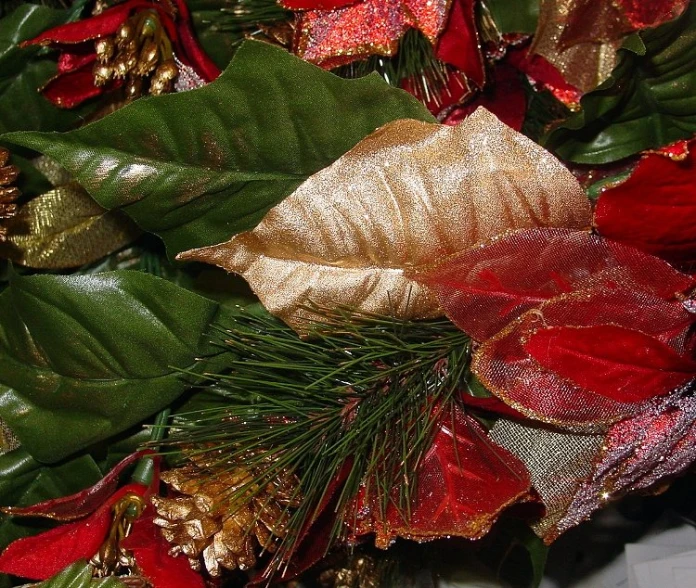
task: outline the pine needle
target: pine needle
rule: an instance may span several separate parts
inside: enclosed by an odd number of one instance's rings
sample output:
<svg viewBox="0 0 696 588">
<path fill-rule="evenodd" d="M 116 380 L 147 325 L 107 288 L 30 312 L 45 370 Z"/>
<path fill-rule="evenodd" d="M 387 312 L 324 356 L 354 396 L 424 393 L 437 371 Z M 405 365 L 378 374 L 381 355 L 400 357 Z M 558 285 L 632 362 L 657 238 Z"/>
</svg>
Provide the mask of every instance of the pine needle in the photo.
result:
<svg viewBox="0 0 696 588">
<path fill-rule="evenodd" d="M 167 443 L 171 450 L 184 446 L 211 455 L 221 450 L 220 467 L 236 461 L 260 474 L 250 483 L 263 488 L 286 471 L 299 476 L 302 499 L 299 508 L 289 513 L 288 533 L 273 558 L 270 569 L 276 571 L 289 560 L 305 529 L 318 515 L 341 471 L 346 479 L 337 492 L 333 538 L 341 537 L 353 515 L 350 507 L 362 484 L 377 497 L 382 516 L 392 505 L 407 521 L 416 487 L 414 475 L 433 438 L 437 415 L 453 405 L 456 393 L 465 387 L 470 355 L 470 340 L 448 320 L 404 321 L 378 315 L 356 314 L 347 309 L 332 310 L 309 308 L 327 321 L 313 327 L 309 338 L 302 339 L 281 322 L 265 313 L 241 311 L 234 329 L 217 331 L 218 342 L 238 356 L 231 373 L 207 374 L 207 378 L 228 397 L 229 405 L 222 409 L 211 409 L 187 416 L 185 422 L 175 422 Z M 248 494 L 251 486 L 241 487 L 228 496 L 230 504 Z"/>
</svg>

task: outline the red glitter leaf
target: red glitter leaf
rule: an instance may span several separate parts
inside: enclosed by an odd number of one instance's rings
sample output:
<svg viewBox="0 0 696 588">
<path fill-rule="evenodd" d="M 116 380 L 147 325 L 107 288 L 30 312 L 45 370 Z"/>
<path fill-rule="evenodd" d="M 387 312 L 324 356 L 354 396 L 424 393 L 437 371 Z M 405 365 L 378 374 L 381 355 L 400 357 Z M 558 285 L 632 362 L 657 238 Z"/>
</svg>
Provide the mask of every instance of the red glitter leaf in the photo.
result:
<svg viewBox="0 0 696 588">
<path fill-rule="evenodd" d="M 485 430 L 456 405 L 451 411 L 446 411 L 440 416 L 437 430 L 430 448 L 423 458 L 417 473 L 417 492 L 408 515 L 396 507 L 397 499 L 394 495 L 383 517 L 380 513 L 379 503 L 381 499 L 372 492 L 368 496 L 364 489 L 355 506 L 356 518 L 353 532 L 357 536 L 375 532 L 377 545 L 386 548 L 395 537 L 424 540 L 453 535 L 475 539 L 484 535 L 504 508 L 528 497 L 530 489 L 529 475 L 523 464 L 508 451 L 494 444 L 487 436 Z"/>
<path fill-rule="evenodd" d="M 606 190 L 601 194 L 595 211 L 594 224 L 602 235 L 659 256 L 676 263 L 696 262 L 696 166 L 696 155 L 691 151 L 685 156 L 679 154 L 679 148 L 677 155 L 652 153 L 645 155 L 629 179 L 617 186 Z"/>
<path fill-rule="evenodd" d="M 289 10 L 297 11 L 312 10 L 332 10 L 357 3 L 362 0 L 278 0 L 280 5 Z"/>
<path fill-rule="evenodd" d="M 541 366 L 568 380 L 588 390 L 625 403 L 638 403 L 655 396 L 667 394 L 696 376 L 696 363 L 678 354 L 667 345 L 654 338 L 632 329 L 610 325 L 599 325 L 590 327 L 552 327 L 538 330 L 525 341 L 523 347 Z"/>
<path fill-rule="evenodd" d="M 680 16 L 688 6 L 690 0 L 651 0 L 649 3 L 644 0 L 615 0 L 615 4 L 620 8 L 635 30 L 656 27 Z"/>
<path fill-rule="evenodd" d="M 293 44 L 293 52 L 308 61 L 329 69 L 373 54 L 392 55 L 397 51 L 399 40 L 408 28 L 416 28 L 434 42 L 444 27 L 447 15 L 447 0 L 436 0 L 426 3 L 416 0 L 362 0 L 335 10 L 310 10 L 300 14 Z"/>
<path fill-rule="evenodd" d="M 152 516 L 142 516 L 133 523 L 132 533 L 122 541 L 121 546 L 134 556 L 140 573 L 147 578 L 154 588 L 204 588 L 205 584 L 201 575 L 191 569 L 186 557 L 181 556 L 173 557 L 168 552 L 171 547 L 161 534 L 158 527 L 154 525 Z"/>
<path fill-rule="evenodd" d="M 694 287 L 694 279 L 677 271 L 664 261 L 631 248 L 605 240 L 586 232 L 549 228 L 539 228 L 510 233 L 483 246 L 479 246 L 455 255 L 430 269 L 409 276 L 431 288 L 437 293 L 440 305 L 451 320 L 476 340 L 488 339 L 521 314 L 556 296 L 592 286 L 623 287 L 645 290 L 667 300 L 675 300 L 675 294 Z"/>
</svg>

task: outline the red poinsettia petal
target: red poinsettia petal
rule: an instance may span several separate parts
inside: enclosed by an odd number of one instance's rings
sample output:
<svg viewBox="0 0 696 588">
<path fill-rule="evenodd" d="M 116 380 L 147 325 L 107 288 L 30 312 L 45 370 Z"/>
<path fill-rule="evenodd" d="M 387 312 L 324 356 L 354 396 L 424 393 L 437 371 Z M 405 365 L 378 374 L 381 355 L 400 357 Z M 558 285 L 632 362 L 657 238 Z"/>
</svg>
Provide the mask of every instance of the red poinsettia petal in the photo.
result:
<svg viewBox="0 0 696 588">
<path fill-rule="evenodd" d="M 19 539 L 10 544 L 0 556 L 0 572 L 34 580 L 46 580 L 77 560 L 92 558 L 100 548 L 109 530 L 111 522 L 110 506 L 107 506 L 96 511 L 84 520 L 64 524 L 38 535 Z"/>
<path fill-rule="evenodd" d="M 565 425 L 595 430 L 640 411 L 642 405 L 635 398 L 647 398 L 664 392 L 650 388 L 651 382 L 644 382 L 645 390 L 635 391 L 622 389 L 607 393 L 607 389 L 591 390 L 578 384 L 582 377 L 579 373 L 573 380 L 544 368 L 525 348 L 525 343 L 538 330 L 554 327 L 584 327 L 610 325 L 636 330 L 668 346 L 678 354 L 688 355 L 691 351 L 688 336 L 694 318 L 677 302 L 669 302 L 649 292 L 627 289 L 598 287 L 571 294 L 559 296 L 528 312 L 479 347 L 474 355 L 471 369 L 488 389 L 505 402 L 530 417 L 559 426 Z M 597 369 L 591 363 L 585 364 L 578 362 L 577 370 Z"/>
<path fill-rule="evenodd" d="M 526 115 L 526 95 L 523 89 L 518 70 L 504 63 L 496 65 L 493 71 L 493 79 L 487 84 L 482 92 L 465 105 L 454 109 L 442 122 L 449 125 L 453 125 L 459 123 L 481 106 L 492 112 L 503 122 L 516 130 L 520 131 Z"/>
<path fill-rule="evenodd" d="M 146 0 L 131 0 L 116 5 L 106 10 L 99 15 L 82 20 L 55 27 L 46 31 L 34 38 L 21 44 L 23 46 L 39 44 L 43 45 L 56 44 L 72 44 L 84 42 L 108 35 L 113 35 L 121 24 L 125 21 L 133 10 L 139 8 L 151 8 L 152 4 Z"/>
<path fill-rule="evenodd" d="M 544 328 L 533 333 L 523 344 L 524 349 L 543 367 L 591 391 L 620 401 L 637 403 L 659 395 L 664 395 L 696 377 L 696 362 L 681 356 L 661 341 L 633 329 L 611 325 L 598 325 L 589 327 L 568 327 L 564 326 Z"/>
<path fill-rule="evenodd" d="M 184 0 L 173 0 L 178 12 L 176 28 L 176 35 L 172 37 L 175 41 L 175 47 L 181 47 L 182 50 L 177 52 L 177 56 L 184 64 L 192 67 L 206 82 L 210 82 L 217 78 L 220 74 L 220 70 L 210 58 L 203 50 L 197 40 L 193 29 L 189 10 Z"/>
<path fill-rule="evenodd" d="M 151 452 L 147 451 L 141 451 L 130 455 L 121 461 L 105 476 L 96 484 L 84 490 L 72 495 L 39 503 L 26 507 L 2 507 L 3 512 L 16 516 L 28 516 L 48 518 L 61 521 L 70 521 L 85 517 L 107 503 L 113 504 L 114 495 L 117 500 L 126 491 L 131 491 L 140 485 L 128 485 L 114 494 L 118 483 L 119 476 L 124 469 Z"/>
<path fill-rule="evenodd" d="M 482 426 L 456 406 L 440 415 L 437 431 L 430 448 L 423 458 L 417 473 L 417 490 L 408 516 L 395 507 L 396 496 L 387 508 L 385 517 L 380 516 L 379 498 L 363 496 L 356 506 L 355 535 L 375 533 L 377 546 L 386 547 L 396 537 L 424 540 L 453 535 L 470 538 L 479 538 L 487 532 L 501 511 L 508 506 L 529 497 L 530 479 L 525 467 L 513 454 L 491 442 Z"/>
<path fill-rule="evenodd" d="M 696 154 L 691 152 L 685 157 L 671 157 L 667 154 L 650 153 L 644 156 L 629 179 L 617 186 L 604 191 L 600 197 L 595 212 L 594 223 L 600 234 L 662 257 L 670 261 L 680 263 L 696 261 Z"/>
<path fill-rule="evenodd" d="M 86 100 L 100 95 L 105 92 L 106 86 L 95 86 L 92 67 L 88 65 L 87 67 L 65 74 L 60 74 L 53 78 L 42 88 L 41 92 L 45 98 L 52 102 L 55 106 L 68 109 L 77 106 Z"/>
<path fill-rule="evenodd" d="M 332 10 L 360 2 L 361 0 L 278 0 L 280 5 L 289 10 L 297 11 L 308 10 Z"/>
<path fill-rule="evenodd" d="M 438 40 L 435 53 L 437 58 L 456 67 L 479 88 L 483 87 L 485 80 L 485 68 L 478 34 L 476 26 L 475 10 L 476 0 L 454 0 L 451 7 L 447 23 Z"/>
<path fill-rule="evenodd" d="M 440 305 L 451 320 L 476 340 L 484 340 L 492 336 L 512 320 L 528 310 L 555 296 L 600 284 L 609 287 L 633 287 L 638 290 L 645 290 L 666 299 L 674 299 L 674 295 L 695 286 L 694 279 L 675 270 L 668 263 L 629 247 L 608 241 L 586 232 L 549 228 L 539 228 L 510 233 L 483 246 L 479 246 L 455 255 L 430 269 L 409 276 L 436 291 Z"/>
<path fill-rule="evenodd" d="M 122 541 L 121 546 L 132 553 L 136 561 L 140 573 L 148 579 L 154 588 L 204 588 L 205 584 L 201 575 L 191 569 L 186 557 L 181 556 L 173 557 L 167 553 L 171 547 L 161 534 L 158 527 L 153 524 L 151 515 L 144 515 L 135 521 L 130 535 Z"/>
<path fill-rule="evenodd" d="M 615 0 L 615 4 L 620 8 L 635 30 L 656 27 L 664 23 L 674 19 L 681 15 L 689 4 L 689 0 L 651 0 L 649 3 L 644 0 Z"/>
<path fill-rule="evenodd" d="M 75 71 L 95 62 L 96 60 L 96 54 L 93 48 L 80 44 L 70 51 L 62 51 L 58 59 L 58 74 L 63 74 Z"/>
</svg>

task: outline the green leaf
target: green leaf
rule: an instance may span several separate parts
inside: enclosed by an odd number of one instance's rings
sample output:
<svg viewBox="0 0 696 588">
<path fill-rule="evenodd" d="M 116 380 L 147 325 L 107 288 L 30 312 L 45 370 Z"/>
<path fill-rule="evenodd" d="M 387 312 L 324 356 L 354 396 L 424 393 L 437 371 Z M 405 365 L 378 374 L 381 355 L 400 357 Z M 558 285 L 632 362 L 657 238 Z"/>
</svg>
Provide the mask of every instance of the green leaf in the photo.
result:
<svg viewBox="0 0 696 588">
<path fill-rule="evenodd" d="M 163 237 L 170 255 L 195 247 L 219 243 L 239 232 L 253 228 L 270 208 L 287 196 L 310 175 L 330 164 L 372 131 L 393 119 L 406 118 L 435 121 L 425 107 L 405 92 L 389 86 L 376 75 L 356 80 L 344 80 L 268 44 L 250 41 L 241 46 L 228 69 L 216 81 L 203 88 L 178 94 L 140 100 L 93 124 L 65 134 L 15 133 L 3 137 L 9 142 L 41 151 L 61 163 L 106 209 L 122 208 L 144 229 Z"/>
<path fill-rule="evenodd" d="M 191 385 L 190 377 L 182 377 L 180 370 L 198 373 L 205 367 L 224 366 L 229 355 L 210 342 L 208 332 L 213 322 L 224 323 L 231 311 L 160 278 L 138 272 L 119 271 L 97 275 L 16 277 L 0 296 L 0 382 L 7 387 L 0 391 L 0 410 L 5 420 L 24 446 L 37 460 L 52 462 L 126 429 L 168 405 Z"/>
<path fill-rule="evenodd" d="M 19 7 L 11 14 L 0 21 L 0 119 L 0 133 L 25 130 L 38 131 L 62 131 L 70 128 L 82 119 L 89 107 L 73 110 L 66 110 L 55 107 L 39 93 L 39 89 L 56 73 L 55 58 L 40 47 L 18 48 L 19 43 L 32 38 L 47 29 L 67 22 L 75 13 L 70 10 L 56 10 L 40 5 L 26 4 Z"/>
<path fill-rule="evenodd" d="M 595 90 L 585 95 L 581 101 L 582 110 L 569 118 L 546 137 L 543 144 L 563 159 L 584 164 L 604 164 L 624 158 L 646 149 L 654 149 L 678 140 L 689 138 L 696 132 L 696 70 L 693 66 L 696 56 L 696 3 L 690 3 L 689 7 L 679 19 L 628 38 L 619 52 L 619 61 L 610 78 Z"/>
<path fill-rule="evenodd" d="M 72 494 L 92 485 L 101 479 L 101 472 L 92 458 L 86 455 L 51 466 L 42 465 L 30 456 L 25 448 L 20 448 L 0 456 L 0 505 L 28 506 L 46 500 Z M 51 523 L 17 517 L 1 516 L 0 521 L 0 550 L 4 549 L 11 542 L 19 538 L 29 536 L 46 529 Z M 0 587 L 4 585 L 0 579 Z"/>
<path fill-rule="evenodd" d="M 502 33 L 520 33 L 533 34 L 536 30 L 539 14 L 539 0 L 486 0 L 484 4 L 488 9 L 498 29 Z"/>
<path fill-rule="evenodd" d="M 40 583 L 34 584 L 34 588 L 125 588 L 124 584 L 114 577 L 98 578 L 93 578 L 94 567 L 90 565 L 85 561 L 81 560 L 72 564 L 51 578 Z"/>
</svg>

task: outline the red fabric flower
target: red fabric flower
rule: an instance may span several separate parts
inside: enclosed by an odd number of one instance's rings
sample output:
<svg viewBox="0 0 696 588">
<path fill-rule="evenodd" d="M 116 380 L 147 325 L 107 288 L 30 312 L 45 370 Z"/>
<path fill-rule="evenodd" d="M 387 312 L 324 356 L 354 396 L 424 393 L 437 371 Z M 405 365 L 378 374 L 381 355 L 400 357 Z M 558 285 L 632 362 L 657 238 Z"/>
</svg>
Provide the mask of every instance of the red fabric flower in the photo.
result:
<svg viewBox="0 0 696 588">
<path fill-rule="evenodd" d="M 113 518 L 112 508 L 123 498 L 129 495 L 146 497 L 152 490 L 142 484 L 132 483 L 116 490 L 120 473 L 132 463 L 142 458 L 145 453 L 141 452 L 125 458 L 97 484 L 71 496 L 48 501 L 24 508 L 8 507 L 3 509 L 6 513 L 17 516 L 30 516 L 54 519 L 65 523 L 41 534 L 19 539 L 10 544 L 0 556 L 0 572 L 34 580 L 46 580 L 73 563 L 82 559 L 89 560 L 98 553 L 109 533 Z M 130 550 L 134 556 L 141 574 L 147 577 L 155 588 L 203 588 L 204 584 L 200 576 L 191 570 L 185 558 L 173 558 L 167 554 L 169 546 L 156 530 L 147 512 L 133 524 L 133 532 L 121 546 Z M 147 536 L 147 546 L 142 546 L 142 536 Z"/>
<path fill-rule="evenodd" d="M 172 45 L 175 56 L 184 65 L 190 67 L 207 83 L 219 76 L 219 70 L 197 43 L 191 24 L 189 12 L 184 0 L 173 0 L 177 14 L 172 14 L 167 3 L 148 0 L 127 0 L 108 9 L 96 16 L 48 30 L 22 45 L 48 45 L 61 51 L 58 61 L 58 73 L 42 90 L 43 95 L 57 106 L 71 108 L 90 98 L 95 97 L 120 85 L 117 80 L 101 86 L 95 85 L 93 71 L 97 56 L 94 45 L 95 40 L 115 35 L 121 25 L 138 11 L 150 9 L 156 12 Z"/>
<path fill-rule="evenodd" d="M 677 263 L 693 264 L 696 260 L 696 156 L 691 148 L 692 143 L 680 142 L 663 150 L 645 154 L 630 177 L 624 182 L 614 187 L 609 187 L 602 192 L 595 210 L 594 223 L 600 234 Z"/>
<path fill-rule="evenodd" d="M 665 395 L 696 377 L 696 362 L 692 359 L 693 343 L 689 336 L 694 317 L 682 303 L 696 282 L 658 258 L 587 233 L 556 229 L 535 229 L 512 233 L 481 247 L 463 253 L 414 278 L 435 289 L 445 313 L 465 331 L 482 342 L 474 356 L 472 369 L 488 389 L 504 402 L 531 418 L 561 426 L 594 430 L 641 412 L 651 399 Z"/>
</svg>

